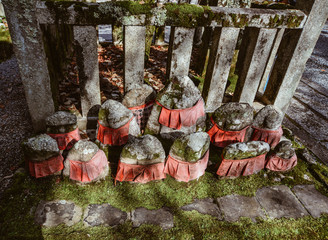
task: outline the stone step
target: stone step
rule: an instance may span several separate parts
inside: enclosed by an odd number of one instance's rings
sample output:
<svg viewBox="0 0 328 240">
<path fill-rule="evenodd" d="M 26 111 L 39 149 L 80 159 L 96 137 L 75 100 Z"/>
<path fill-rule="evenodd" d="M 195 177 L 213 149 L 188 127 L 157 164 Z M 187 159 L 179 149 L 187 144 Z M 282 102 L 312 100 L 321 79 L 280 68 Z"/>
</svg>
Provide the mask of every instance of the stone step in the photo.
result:
<svg viewBox="0 0 328 240">
<path fill-rule="evenodd" d="M 199 200 L 196 199 L 193 203 L 186 205 L 180 208 L 185 211 L 197 211 L 202 214 L 208 214 L 220 220 L 224 220 L 230 222 L 238 221 L 242 217 L 247 217 L 256 222 L 256 218 L 261 218 L 266 219 L 267 217 L 272 219 L 285 217 L 288 218 L 298 218 L 310 215 L 317 218 L 323 213 L 328 213 L 328 198 L 316 190 L 314 185 L 297 185 L 292 190 L 285 185 L 264 187 L 258 190 L 255 197 L 249 197 L 238 195 L 228 195 L 217 199 L 217 202 L 210 198 Z M 35 213 L 35 221 L 39 224 L 46 227 L 54 227 L 63 224 L 70 226 L 76 224 L 82 220 L 85 227 L 104 226 L 108 226 L 113 227 L 122 224 L 128 220 L 130 220 L 135 228 L 145 224 L 159 225 L 164 230 L 169 229 L 174 227 L 174 216 L 172 212 L 169 208 L 165 207 L 155 210 L 149 210 L 145 208 L 138 208 L 128 213 L 114 207 L 107 203 L 101 204 L 91 204 L 87 206 L 82 216 L 82 209 L 73 202 L 64 200 L 46 202 L 41 200 Z"/>
</svg>

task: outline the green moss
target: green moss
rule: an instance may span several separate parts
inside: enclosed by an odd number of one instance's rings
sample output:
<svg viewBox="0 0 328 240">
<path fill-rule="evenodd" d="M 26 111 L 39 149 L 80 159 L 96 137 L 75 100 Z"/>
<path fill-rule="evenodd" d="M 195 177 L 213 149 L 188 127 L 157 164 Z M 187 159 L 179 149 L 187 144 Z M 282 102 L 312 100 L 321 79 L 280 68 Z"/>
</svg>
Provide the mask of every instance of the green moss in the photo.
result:
<svg viewBox="0 0 328 240">
<path fill-rule="evenodd" d="M 192 181 L 188 183 L 178 182 L 169 176 L 163 181 L 140 184 L 119 183 L 115 187 L 112 177 L 108 176 L 104 181 L 88 185 L 83 187 L 72 184 L 69 180 L 56 177 L 45 178 L 36 180 L 25 175 L 19 175 L 15 176 L 13 185 L 3 196 L 0 203 L 0 220 L 1 226 L 0 233 L 3 239 L 11 238 L 56 239 L 66 238 L 71 239 L 82 239 L 89 234 L 93 238 L 126 239 L 138 236 L 142 239 L 162 239 L 202 237 L 206 236 L 210 239 L 225 238 L 229 239 L 256 238 L 262 239 L 270 236 L 277 239 L 286 237 L 295 238 L 315 235 L 319 239 L 327 234 L 327 228 L 323 226 L 328 220 L 327 215 L 317 219 L 309 217 L 296 220 L 291 219 L 269 220 L 265 221 L 261 220 L 255 223 L 245 219 L 235 223 L 221 222 L 207 215 L 201 215 L 195 212 L 183 212 L 179 208 L 184 205 L 190 203 L 196 198 L 204 198 L 208 197 L 215 198 L 231 194 L 239 194 L 247 196 L 254 196 L 257 189 L 264 186 L 282 184 L 292 187 L 298 184 L 315 184 L 316 188 L 327 195 L 327 191 L 321 183 L 314 178 L 308 170 L 308 164 L 299 159 L 297 166 L 292 171 L 282 174 L 286 177 L 275 183 L 274 179 L 280 177 L 280 173 L 262 171 L 255 175 L 233 179 L 218 180 L 214 172 L 207 172 L 197 181 Z M 86 228 L 80 223 L 72 227 L 60 226 L 53 228 L 41 228 L 34 223 L 33 216 L 33 210 L 40 200 L 53 200 L 60 199 L 72 200 L 84 208 L 89 204 L 108 203 L 125 211 L 130 211 L 138 207 L 145 207 L 149 209 L 157 209 L 163 206 L 170 207 L 174 214 L 175 228 L 163 232 L 159 227 L 143 225 L 139 228 L 133 228 L 130 221 L 116 228 L 97 227 L 91 228 Z M 213 162 L 218 162 L 219 152 L 212 151 L 209 159 Z M 308 175 L 312 181 L 304 180 L 304 174 Z M 110 154 L 109 161 L 113 162 Z"/>
<path fill-rule="evenodd" d="M 98 115 L 99 122 L 100 121 L 107 121 L 107 117 L 109 113 L 108 110 L 100 108 Z"/>
<path fill-rule="evenodd" d="M 187 141 L 183 139 L 178 139 L 176 140 L 175 140 L 171 148 L 171 149 L 173 153 L 181 158 L 185 159 L 185 161 L 190 162 L 196 162 L 199 160 L 199 156 L 203 156 L 208 149 L 209 145 L 210 144 L 205 144 L 203 148 L 196 152 L 188 146 L 188 141 Z"/>
</svg>

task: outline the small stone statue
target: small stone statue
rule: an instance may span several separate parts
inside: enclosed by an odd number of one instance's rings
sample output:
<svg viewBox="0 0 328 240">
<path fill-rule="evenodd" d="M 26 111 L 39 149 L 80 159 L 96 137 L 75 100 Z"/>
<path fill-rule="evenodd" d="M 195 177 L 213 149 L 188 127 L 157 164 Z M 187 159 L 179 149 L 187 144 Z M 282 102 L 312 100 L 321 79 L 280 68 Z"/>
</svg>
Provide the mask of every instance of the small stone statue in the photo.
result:
<svg viewBox="0 0 328 240">
<path fill-rule="evenodd" d="M 210 137 L 204 132 L 198 132 L 188 135 L 184 136 L 175 140 L 171 148 L 165 168 L 165 173 L 170 175 L 177 180 L 187 182 L 192 180 L 197 179 L 204 174 L 207 166 L 209 155 Z"/>
<path fill-rule="evenodd" d="M 113 146 L 120 146 L 126 144 L 130 136 L 135 136 L 135 137 L 140 135 L 140 129 L 135 118 L 134 117 L 132 111 L 127 108 L 121 103 L 117 101 L 113 100 L 107 100 L 101 107 L 99 113 L 99 117 L 97 133 L 97 139 L 103 144 Z"/>
<path fill-rule="evenodd" d="M 280 109 L 279 109 L 272 105 L 267 105 L 258 112 L 255 116 L 252 127 L 253 131 L 252 130 L 251 140 L 256 141 L 264 141 L 268 143 L 273 148 L 278 144 L 283 133 L 281 126 L 282 121 L 284 116 Z"/>
<path fill-rule="evenodd" d="M 179 76 L 173 78 L 163 90 L 158 95 L 156 99 L 156 103 L 153 108 L 146 127 L 146 133 L 153 134 L 160 134 L 163 138 L 170 139 L 174 139 L 186 134 L 189 134 L 204 129 L 206 116 L 204 103 L 199 90 L 188 76 Z"/>
<path fill-rule="evenodd" d="M 288 171 L 290 170 L 297 165 L 297 157 L 295 151 L 292 147 L 292 142 L 288 141 L 281 141 L 275 148 L 272 153 L 267 159 L 267 163 L 266 168 L 273 171 Z"/>
<path fill-rule="evenodd" d="M 42 134 L 35 137 L 29 139 L 22 144 L 25 159 L 28 165 L 31 176 L 38 178 L 47 176 L 55 174 L 60 174 L 63 167 L 63 158 L 58 147 L 56 140 L 55 140 L 46 134 Z"/>
<path fill-rule="evenodd" d="M 47 134 L 56 140 L 58 144 L 59 149 L 61 150 L 65 150 L 65 149 L 69 150 L 75 143 L 81 139 L 79 132 L 79 130 L 77 124 L 77 116 L 72 113 L 64 111 L 59 111 L 46 118 L 46 120 Z"/>
<path fill-rule="evenodd" d="M 80 184 L 85 184 L 103 179 L 108 175 L 109 169 L 108 161 L 106 156 L 104 152 L 98 148 L 98 146 L 92 142 L 87 140 L 79 140 L 73 147 L 69 152 L 67 157 L 64 162 L 64 168 L 63 175 L 66 176 Z"/>
<path fill-rule="evenodd" d="M 132 111 L 142 131 L 145 128 L 154 103 L 156 97 L 156 93 L 152 87 L 146 84 L 144 84 L 140 86 L 136 84 L 136 87 L 128 92 L 126 94 L 123 99 L 122 104 L 128 108 Z"/>
<path fill-rule="evenodd" d="M 151 135 L 145 135 L 139 138 L 135 138 L 123 147 L 121 154 L 116 177 L 116 181 L 128 181 L 138 183 L 146 183 L 155 180 L 159 180 L 165 178 L 164 170 L 165 156 L 165 152 L 161 143 L 157 138 Z"/>
<path fill-rule="evenodd" d="M 247 128 L 252 124 L 253 118 L 253 113 L 254 109 L 247 103 L 238 103 L 230 102 L 232 103 L 227 103 L 220 107 L 214 112 L 212 116 L 207 122 L 207 133 L 211 136 L 211 141 L 215 146 L 220 147 L 225 147 L 232 143 L 239 142 L 243 142 L 244 140 Z"/>
<path fill-rule="evenodd" d="M 250 175 L 256 173 L 264 168 L 265 164 L 266 154 L 270 151 L 270 147 L 267 143 L 259 141 L 253 141 L 245 143 L 237 143 L 231 144 L 224 148 L 222 156 L 222 161 L 217 172 L 218 176 L 225 176 L 232 177 L 245 176 Z"/>
</svg>

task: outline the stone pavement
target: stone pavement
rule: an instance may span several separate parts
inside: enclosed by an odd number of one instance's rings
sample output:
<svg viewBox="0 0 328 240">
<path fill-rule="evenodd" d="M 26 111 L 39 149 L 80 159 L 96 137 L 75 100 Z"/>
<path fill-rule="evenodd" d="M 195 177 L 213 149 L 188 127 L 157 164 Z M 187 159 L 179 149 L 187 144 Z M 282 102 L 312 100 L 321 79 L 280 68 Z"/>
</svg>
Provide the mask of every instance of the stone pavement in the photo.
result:
<svg viewBox="0 0 328 240">
<path fill-rule="evenodd" d="M 295 135 L 299 137 L 304 144 L 320 159 L 328 164 L 328 110 L 327 106 L 328 102 L 328 52 L 327 48 L 328 44 L 328 21 L 326 24 L 321 34 L 314 50 L 309 60 L 308 61 L 300 83 L 293 98 L 284 120 L 283 125 L 292 130 Z"/>
<path fill-rule="evenodd" d="M 246 217 L 251 218 L 254 223 L 259 218 L 267 219 L 284 218 L 299 218 L 310 215 L 315 218 L 319 217 L 323 213 L 328 213 L 328 198 L 317 191 L 313 185 L 297 185 L 291 189 L 283 185 L 276 186 L 264 187 L 258 190 L 255 197 L 248 197 L 237 195 L 230 195 L 218 198 L 217 200 L 209 199 L 196 200 L 192 203 L 180 208 L 184 211 L 190 211 L 195 210 L 202 214 L 208 214 L 220 220 L 231 222 L 238 221 L 240 217 Z M 49 202 L 41 201 L 38 206 L 35 215 L 35 222 L 46 227 L 53 227 L 63 223 L 70 227 L 82 220 L 85 227 L 101 226 L 116 226 L 123 223 L 128 220 L 132 221 L 133 227 L 138 227 L 143 224 L 149 224 L 158 225 L 165 230 L 174 227 L 174 216 L 171 210 L 166 207 L 156 210 L 150 210 L 143 208 L 139 208 L 127 213 L 120 210 L 108 204 L 91 204 L 87 206 L 82 217 L 82 208 L 69 201 L 62 200 Z"/>
</svg>

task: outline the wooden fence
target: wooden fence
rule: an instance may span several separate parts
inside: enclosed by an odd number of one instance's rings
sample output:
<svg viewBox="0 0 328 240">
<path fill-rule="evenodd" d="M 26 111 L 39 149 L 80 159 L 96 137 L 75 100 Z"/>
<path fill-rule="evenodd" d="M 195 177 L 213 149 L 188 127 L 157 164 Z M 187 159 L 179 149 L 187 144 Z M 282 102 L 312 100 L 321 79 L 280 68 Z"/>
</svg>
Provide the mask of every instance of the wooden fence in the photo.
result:
<svg viewBox="0 0 328 240">
<path fill-rule="evenodd" d="M 52 98 L 51 84 L 42 37 L 41 25 L 65 24 L 72 25 L 77 52 L 77 60 L 81 91 L 82 121 L 87 119 L 90 109 L 101 104 L 100 96 L 96 24 L 122 24 L 124 28 L 124 90 L 128 90 L 144 81 L 145 34 L 147 25 L 164 26 L 172 26 L 167 63 L 167 78 L 179 75 L 188 75 L 195 27 L 213 27 L 212 41 L 202 96 L 205 98 L 207 112 L 213 112 L 222 102 L 231 64 L 240 30 L 245 29 L 236 66 L 239 77 L 232 101 L 253 103 L 257 94 L 264 104 L 272 104 L 286 111 L 299 82 L 307 60 L 310 56 L 328 15 L 328 0 L 297 0 L 301 10 L 277 10 L 245 8 L 228 8 L 201 6 L 186 4 L 142 4 L 134 2 L 79 3 L 75 2 L 23 0 L 3 0 L 16 55 L 25 90 L 25 95 L 35 131 L 41 131 L 45 128 L 44 119 L 55 111 L 54 102 Z M 269 75 L 270 77 L 265 90 L 264 86 Z"/>
</svg>

